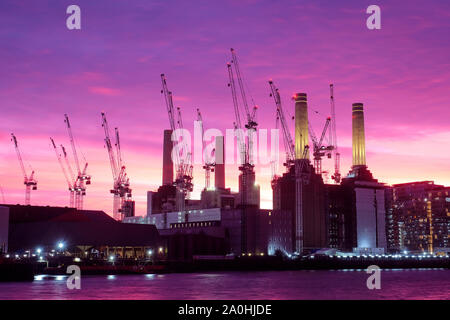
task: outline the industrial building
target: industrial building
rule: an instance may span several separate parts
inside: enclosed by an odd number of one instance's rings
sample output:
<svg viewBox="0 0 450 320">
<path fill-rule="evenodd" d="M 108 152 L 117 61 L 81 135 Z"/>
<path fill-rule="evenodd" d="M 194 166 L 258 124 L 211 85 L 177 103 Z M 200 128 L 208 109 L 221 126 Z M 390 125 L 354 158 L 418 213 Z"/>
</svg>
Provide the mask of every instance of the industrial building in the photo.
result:
<svg viewBox="0 0 450 320">
<path fill-rule="evenodd" d="M 206 181 L 200 200 L 193 200 L 179 197 L 179 188 L 174 177 L 174 171 L 177 171 L 171 155 L 173 146 L 171 130 L 164 130 L 163 146 L 163 184 L 155 191 L 147 191 L 147 215 L 142 217 L 125 217 L 122 222 L 132 224 L 147 224 L 154 225 L 162 236 L 170 236 L 169 257 L 181 260 L 191 259 L 194 254 L 206 254 L 263 255 L 267 254 L 268 211 L 259 209 L 260 198 L 259 193 L 260 189 L 255 183 L 255 175 L 252 167 L 247 167 L 239 178 L 239 192 L 235 193 L 225 186 L 225 177 L 224 140 L 222 136 L 215 137 L 214 188 L 207 189 L 208 181 Z M 203 240 L 205 236 L 210 236 L 212 243 L 207 243 Z M 183 201 L 182 205 L 176 202 Z M 210 173 L 205 171 L 205 175 Z"/>
<path fill-rule="evenodd" d="M 387 251 L 386 223 L 386 205 L 385 198 L 386 186 L 375 179 L 366 164 L 365 143 L 364 112 L 363 103 L 353 103 L 352 108 L 352 140 L 353 164 L 351 169 L 340 185 L 327 185 L 328 237 L 330 247 L 348 251 L 352 250 L 358 253 L 383 253 Z"/>
<path fill-rule="evenodd" d="M 51 137 L 52 145 L 67 183 L 70 197 L 69 207 L 61 208 L 5 205 L 0 208 L 0 252 L 32 249 L 36 245 L 51 248 L 61 241 L 75 254 L 89 251 L 105 256 L 112 252 L 123 257 L 142 256 L 148 248 L 161 248 L 170 260 L 189 260 L 195 255 L 273 255 L 280 252 L 288 256 L 308 254 L 327 248 L 359 254 L 392 251 L 428 251 L 444 250 L 449 247 L 450 207 L 449 187 L 437 185 L 430 181 L 400 184 L 389 187 L 374 178 L 366 163 L 364 106 L 361 102 L 352 104 L 352 166 L 348 174 L 341 179 L 339 164 L 340 154 L 337 149 L 333 84 L 330 85 L 331 116 L 327 118 L 320 140 L 314 135 L 308 116 L 308 98 L 306 93 L 294 94 L 295 135 L 293 140 L 285 117 L 279 92 L 271 79 L 269 83 L 277 109 L 277 125 L 281 122 L 286 155 L 286 171 L 280 176 L 274 174 L 272 178 L 273 210 L 260 210 L 260 187 L 256 182 L 254 158 L 255 137 L 257 130 L 257 106 L 249 106 L 236 52 L 231 48 L 231 60 L 227 66 L 235 116 L 234 126 L 240 160 L 237 193 L 226 187 L 224 136 L 215 137 L 214 160 L 204 158 L 205 186 L 198 201 L 189 198 L 193 188 L 193 167 L 191 150 L 180 151 L 174 149 L 174 142 L 184 140 L 181 110 L 174 107 L 172 91 L 168 89 L 166 76 L 161 73 L 162 89 L 171 127 L 163 132 L 162 184 L 156 190 L 147 192 L 147 211 L 145 216 L 135 216 L 135 205 L 125 165 L 122 160 L 118 128 L 115 128 L 115 142 L 111 139 L 106 116 L 102 112 L 102 124 L 113 177 L 113 219 L 103 212 L 82 210 L 84 197 L 91 178 L 86 171 L 89 163 L 80 164 L 69 118 L 65 114 L 65 121 L 74 157 L 75 171 L 70 163 L 63 145 L 59 149 Z M 37 187 L 33 171 L 28 175 L 24 166 L 16 136 L 11 135 L 24 176 L 26 204 L 30 202 L 30 192 Z M 335 170 L 332 178 L 336 184 L 324 184 L 321 160 L 324 155 L 335 160 Z M 200 123 L 203 137 L 203 120 L 197 108 L 197 118 Z M 325 146 L 324 139 L 328 129 L 329 140 Z M 209 183 L 214 172 L 214 185 Z"/>
<path fill-rule="evenodd" d="M 12 205 L 1 205 L 0 210 L 0 240 L 5 252 L 34 252 L 38 249 L 43 252 L 52 252 L 62 250 L 76 256 L 103 258 L 107 258 L 111 255 L 130 258 L 135 257 L 145 257 L 148 250 L 152 250 L 163 253 L 167 253 L 167 240 L 160 236 L 155 226 L 151 225 L 136 225 L 120 223 L 102 211 L 79 210 L 66 207 L 47 207 Z"/>
<path fill-rule="evenodd" d="M 178 210 L 177 186 L 173 180 L 174 164 L 170 156 L 172 146 L 169 129 L 164 132 L 163 184 L 156 192 L 148 192 L 147 213 L 145 217 L 126 217 L 123 222 L 155 225 L 162 234 L 181 235 L 198 235 L 203 234 L 224 239 L 219 251 L 237 255 L 254 254 L 275 254 L 278 250 L 287 255 L 311 253 L 324 248 L 334 248 L 340 250 L 367 253 L 378 253 L 387 251 L 386 223 L 388 207 L 385 200 L 386 186 L 375 179 L 366 164 L 363 103 L 354 103 L 352 108 L 353 165 L 350 171 L 340 184 L 326 185 L 317 169 L 317 149 L 314 150 L 314 167 L 311 161 L 308 147 L 310 130 L 308 118 L 307 95 L 303 93 L 295 94 L 295 148 L 286 172 L 272 181 L 273 195 L 273 210 L 260 210 L 259 205 L 259 187 L 253 190 L 255 174 L 252 165 L 240 165 L 239 192 L 234 193 L 225 188 L 225 170 L 223 166 L 215 171 L 215 188 L 210 190 L 204 189 L 199 200 L 184 199 L 183 210 Z M 215 145 L 218 153 L 223 155 L 223 140 L 219 138 Z"/>
<path fill-rule="evenodd" d="M 295 176 L 295 168 L 293 167 L 290 171 L 279 178 L 273 186 L 273 209 L 271 215 L 271 233 L 269 237 L 269 252 L 273 253 L 278 250 L 292 254 L 296 252 L 295 237 L 296 222 L 295 211 L 296 199 Z M 311 165 L 309 169 L 310 173 L 309 182 L 303 186 L 302 193 L 303 221 L 303 248 L 304 252 L 311 252 L 322 248 L 327 247 L 327 229 L 324 184 L 320 175 L 317 175 Z"/>
<path fill-rule="evenodd" d="M 269 252 L 273 255 L 278 249 L 287 254 L 312 252 L 327 246 L 327 238 L 325 200 L 325 188 L 321 175 L 316 173 L 309 159 L 309 152 L 307 147 L 309 143 L 309 128 L 307 101 L 307 94 L 298 92 L 295 96 L 295 159 L 297 163 L 303 162 L 303 170 L 306 175 L 300 183 L 301 187 L 300 192 L 297 184 L 297 170 L 296 165 L 290 166 L 288 171 L 272 182 L 273 194 L 273 210 L 271 214 L 271 233 L 269 237 Z M 301 210 L 296 209 L 299 201 L 301 205 Z"/>
<path fill-rule="evenodd" d="M 313 252 L 319 249 L 327 247 L 347 251 L 353 251 L 363 253 L 378 253 L 387 251 L 386 230 L 386 213 L 385 192 L 386 186 L 375 179 L 366 164 L 365 149 L 363 104 L 355 103 L 352 108 L 353 165 L 350 171 L 340 184 L 330 185 L 324 185 L 321 175 L 317 173 L 307 159 L 307 171 L 309 175 L 306 184 L 304 183 L 300 197 L 302 212 L 302 219 L 303 253 Z M 295 238 L 295 230 L 298 226 L 298 222 L 295 218 L 297 193 L 295 185 L 295 168 L 291 167 L 289 171 L 273 182 L 273 211 L 271 215 L 272 232 L 269 239 L 269 252 L 274 253 L 277 249 L 288 254 L 296 253 Z M 296 157 L 299 158 L 299 152 L 304 149 L 308 141 L 308 132 L 307 103 L 306 94 L 296 94 Z"/>
<path fill-rule="evenodd" d="M 420 181 L 393 185 L 389 190 L 390 196 L 389 206 L 392 212 L 392 223 L 390 227 L 392 249 L 398 252 L 425 252 L 429 253 L 445 251 L 449 251 L 450 243 L 450 187 L 435 184 L 433 181 Z"/>
</svg>

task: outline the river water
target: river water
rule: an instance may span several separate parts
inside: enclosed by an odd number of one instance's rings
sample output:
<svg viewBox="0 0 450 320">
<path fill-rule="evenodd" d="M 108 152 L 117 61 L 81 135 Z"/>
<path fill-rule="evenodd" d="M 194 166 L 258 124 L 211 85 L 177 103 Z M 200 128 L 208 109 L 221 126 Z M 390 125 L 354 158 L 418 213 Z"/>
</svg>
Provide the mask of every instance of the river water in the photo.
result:
<svg viewBox="0 0 450 320">
<path fill-rule="evenodd" d="M 390 270 L 381 270 L 381 290 L 369 290 L 366 285 L 367 278 L 371 275 L 364 270 L 304 271 L 239 272 L 218 272 L 185 274 L 93 276 L 81 276 L 81 290 L 69 290 L 66 284 L 67 276 L 36 276 L 34 282 L 24 283 L 0 283 L 0 299 L 90 299 L 162 299 L 166 300 L 179 299 L 219 299 L 226 300 L 235 299 L 239 300 L 266 299 L 444 299 L 450 300 L 450 269 L 396 269 Z"/>
</svg>

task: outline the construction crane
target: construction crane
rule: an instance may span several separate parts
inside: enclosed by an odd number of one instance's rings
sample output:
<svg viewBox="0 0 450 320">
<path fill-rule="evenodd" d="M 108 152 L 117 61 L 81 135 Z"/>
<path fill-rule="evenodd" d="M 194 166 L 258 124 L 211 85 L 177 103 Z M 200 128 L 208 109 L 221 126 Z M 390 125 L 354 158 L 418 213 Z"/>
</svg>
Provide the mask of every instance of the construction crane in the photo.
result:
<svg viewBox="0 0 450 320">
<path fill-rule="evenodd" d="M 228 86 L 229 86 L 231 90 L 235 116 L 234 126 L 237 137 L 241 163 L 238 169 L 242 172 L 240 176 L 241 205 L 251 204 L 251 197 L 249 197 L 249 193 L 255 182 L 254 163 L 253 155 L 254 143 L 254 139 L 256 135 L 256 130 L 257 126 L 256 117 L 257 106 L 253 103 L 254 105 L 251 111 L 248 104 L 243 80 L 235 50 L 231 48 L 232 60 L 227 65 L 229 80 Z M 247 139 L 244 138 L 241 117 L 241 112 L 246 120 L 245 127 L 247 130 Z M 235 79 L 235 72 L 237 80 L 243 109 L 240 106 Z"/>
<path fill-rule="evenodd" d="M 273 189 L 279 177 L 278 172 L 278 161 L 277 156 L 270 161 L 271 171 L 271 183 Z M 279 130 L 279 125 L 280 119 L 277 112 L 276 116 L 275 129 L 275 130 Z M 286 147 L 285 145 L 285 149 L 286 151 Z M 284 142 L 284 137 L 283 140 Z M 287 157 L 287 152 L 286 155 Z"/>
<path fill-rule="evenodd" d="M 330 95 L 331 115 L 331 119 L 330 142 L 332 146 L 333 144 L 334 161 L 335 159 L 334 166 L 334 174 L 332 175 L 332 179 L 334 180 L 336 184 L 339 184 L 341 180 L 340 167 L 340 154 L 338 151 L 337 139 L 336 128 L 336 117 L 335 110 L 334 89 L 334 85 L 330 83 Z"/>
<path fill-rule="evenodd" d="M 74 189 L 74 201 L 73 206 L 81 211 L 80 204 L 83 201 L 79 200 L 86 194 L 86 187 L 80 184 L 76 174 L 74 174 L 74 172 L 70 163 L 65 147 L 61 144 L 60 146 L 63 153 L 64 158 L 68 172 L 68 176 L 70 177 L 71 183 Z"/>
<path fill-rule="evenodd" d="M 247 147 L 243 136 L 242 129 L 242 125 L 239 106 L 237 98 L 236 89 L 233 71 L 231 63 L 227 63 L 227 68 L 229 77 L 229 81 L 228 85 L 231 89 L 233 104 L 234 108 L 235 118 L 234 127 L 237 135 L 238 141 L 237 140 L 238 145 L 240 160 L 241 167 L 246 163 L 248 163 L 248 156 Z"/>
<path fill-rule="evenodd" d="M 286 160 L 284 164 L 287 168 L 289 172 L 290 167 L 294 164 L 295 158 L 295 147 L 285 116 L 281 101 L 279 90 L 274 84 L 272 80 L 269 80 L 269 84 L 271 91 L 270 96 L 273 97 L 276 105 L 276 113 L 277 123 L 280 121 L 283 134 L 283 139 L 286 155 Z"/>
<path fill-rule="evenodd" d="M 204 158 L 205 156 L 203 168 L 205 171 L 205 190 L 209 190 L 210 188 L 210 176 L 211 172 L 214 172 L 215 162 L 210 158 L 210 154 L 208 154 L 204 153 Z M 201 129 L 202 145 L 202 151 L 206 150 L 206 143 L 204 140 L 204 131 L 202 115 L 201 114 L 200 109 L 197 109 L 197 120 L 200 124 Z M 213 149 L 212 152 L 215 152 L 215 149 Z"/>
<path fill-rule="evenodd" d="M 251 112 L 250 110 L 245 91 L 245 87 L 243 78 L 241 73 L 237 56 L 235 50 L 232 48 L 230 48 L 232 57 L 231 64 L 229 64 L 229 69 L 232 68 L 232 65 L 237 78 L 239 89 L 241 96 L 242 103 L 244 107 L 245 116 L 247 121 L 245 127 L 248 132 L 248 144 L 246 150 L 246 163 L 253 165 L 254 163 L 253 155 L 254 143 L 254 138 L 256 134 L 256 129 L 258 125 L 256 121 L 256 113 L 258 108 L 252 98 L 253 106 Z M 233 95 L 235 96 L 237 103 L 237 96 L 236 91 Z M 233 76 L 233 73 L 230 74 Z M 236 89 L 236 86 L 233 88 Z"/>
<path fill-rule="evenodd" d="M 189 194 L 193 191 L 192 175 L 193 167 L 191 163 L 191 152 L 185 148 L 172 153 L 175 157 L 174 161 L 176 169 L 176 174 L 175 185 L 177 190 L 176 199 L 177 209 L 181 212 L 185 210 L 185 199 L 189 198 Z M 170 126 L 175 139 L 174 140 L 178 142 L 179 138 L 183 138 L 183 136 L 178 136 L 178 132 L 182 134 L 183 124 L 181 114 L 181 109 L 177 107 L 177 118 L 175 121 L 175 110 L 173 104 L 173 97 L 172 92 L 168 90 L 166 76 L 161 73 L 162 88 L 161 92 L 164 96 L 169 119 Z M 179 151 L 182 151 L 181 156 Z"/>
<path fill-rule="evenodd" d="M 331 121 L 331 117 L 328 117 L 325 124 L 321 134 L 320 139 L 317 138 L 312 128 L 311 124 L 309 124 L 308 128 L 311 139 L 313 143 L 313 152 L 314 166 L 316 174 L 322 175 L 322 159 L 326 154 L 331 159 L 331 154 L 334 148 L 334 146 L 330 144 L 326 146 L 324 144 L 324 139 L 327 131 L 329 127 Z"/>
<path fill-rule="evenodd" d="M 37 190 L 37 182 L 34 177 L 35 172 L 34 172 L 33 168 L 30 175 L 27 175 L 27 173 L 25 169 L 22 157 L 19 149 L 17 140 L 16 136 L 12 133 L 11 134 L 12 138 L 11 140 L 13 141 L 17 155 L 22 171 L 24 178 L 24 185 L 26 186 L 25 193 L 25 205 L 30 205 L 31 191 L 32 190 Z"/>
<path fill-rule="evenodd" d="M 79 210 L 83 210 L 83 201 L 86 194 L 86 185 L 91 185 L 91 176 L 87 174 L 88 163 L 86 162 L 82 171 L 80 164 L 73 135 L 72 130 L 69 119 L 67 113 L 63 116 L 65 117 L 64 121 L 66 124 L 69 137 L 71 144 L 74 159 L 77 171 L 77 175 L 75 180 L 75 184 L 74 186 L 76 190 L 75 199 L 75 207 Z"/>
<path fill-rule="evenodd" d="M 74 207 L 75 193 L 75 188 L 73 178 L 70 178 L 65 167 L 62 160 L 61 155 L 58 151 L 55 143 L 53 139 L 53 138 L 50 137 L 51 142 L 55 152 L 57 159 L 62 171 L 68 186 L 69 194 L 69 207 Z"/>
<path fill-rule="evenodd" d="M 102 120 L 102 127 L 104 128 L 105 138 L 105 143 L 108 151 L 113 179 L 113 188 L 109 191 L 114 195 L 113 202 L 113 218 L 117 220 L 122 220 L 126 216 L 130 216 L 128 211 L 130 207 L 128 204 L 131 200 L 132 195 L 132 191 L 130 187 L 130 183 L 126 173 L 126 168 L 122 160 L 119 133 L 118 128 L 115 128 L 115 153 L 111 141 L 109 128 L 105 113 L 101 112 Z"/>
</svg>

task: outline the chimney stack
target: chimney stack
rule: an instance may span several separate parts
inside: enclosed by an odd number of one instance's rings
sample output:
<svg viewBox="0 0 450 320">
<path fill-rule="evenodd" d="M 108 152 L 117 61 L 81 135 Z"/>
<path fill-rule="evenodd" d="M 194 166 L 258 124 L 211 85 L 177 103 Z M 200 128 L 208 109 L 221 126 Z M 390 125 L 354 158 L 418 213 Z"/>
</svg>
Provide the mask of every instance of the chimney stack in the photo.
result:
<svg viewBox="0 0 450 320">
<path fill-rule="evenodd" d="M 172 185 L 174 181 L 173 172 L 173 166 L 172 155 L 173 143 L 171 139 L 172 134 L 172 130 L 164 130 L 163 154 L 163 171 L 162 184 L 165 185 Z"/>
<path fill-rule="evenodd" d="M 225 170 L 224 147 L 224 137 L 222 136 L 216 136 L 215 139 L 215 160 L 216 164 L 214 169 L 215 171 L 215 188 L 218 189 L 225 189 Z"/>
<path fill-rule="evenodd" d="M 305 146 L 308 145 L 309 136 L 308 131 L 308 121 L 307 98 L 307 93 L 298 93 L 294 95 L 295 105 L 295 155 L 296 159 L 302 159 Z M 309 150 L 306 158 L 309 159 Z"/>
<path fill-rule="evenodd" d="M 365 147 L 365 139 L 364 118 L 363 103 L 354 103 L 352 106 L 352 140 L 353 162 L 353 167 L 366 166 Z"/>
</svg>

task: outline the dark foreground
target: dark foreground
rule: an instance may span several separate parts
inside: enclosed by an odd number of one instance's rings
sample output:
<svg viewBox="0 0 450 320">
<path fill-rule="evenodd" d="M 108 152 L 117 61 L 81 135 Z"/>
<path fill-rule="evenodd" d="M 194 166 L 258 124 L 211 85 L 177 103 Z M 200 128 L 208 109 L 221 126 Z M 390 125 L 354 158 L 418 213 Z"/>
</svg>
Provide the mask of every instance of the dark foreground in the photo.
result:
<svg viewBox="0 0 450 320">
<path fill-rule="evenodd" d="M 450 299 L 450 269 L 389 269 L 381 271 L 381 290 L 367 290 L 366 282 L 369 275 L 363 270 L 345 270 L 297 271 L 229 272 L 155 274 L 137 275 L 81 276 L 81 290 L 68 290 L 66 284 L 67 276 L 36 276 L 33 282 L 0 283 L 0 299 L 87 299 L 91 300 L 102 299 L 221 299 L 227 300 L 234 299 L 242 300 L 249 299 L 402 299 Z"/>
<path fill-rule="evenodd" d="M 90 260 L 75 262 L 72 256 L 60 256 L 48 261 L 22 260 L 16 261 L 11 259 L 0 261 L 0 282 L 9 281 L 33 281 L 35 275 L 41 274 L 52 275 L 66 275 L 68 266 L 75 264 L 79 266 L 83 275 L 109 275 L 142 274 L 191 273 L 242 271 L 284 271 L 319 270 L 366 269 L 370 266 L 375 265 L 383 269 L 440 269 L 438 268 L 449 269 L 450 265 L 450 257 L 428 256 L 403 257 L 397 256 L 392 257 L 372 256 L 348 257 L 326 256 L 304 257 L 296 259 L 285 259 L 278 257 L 240 257 L 235 259 L 203 260 L 196 260 L 188 262 L 169 262 L 165 261 L 153 262 L 148 260 L 118 259 L 113 261 L 101 260 Z"/>
</svg>

